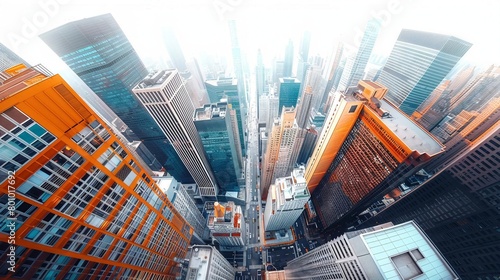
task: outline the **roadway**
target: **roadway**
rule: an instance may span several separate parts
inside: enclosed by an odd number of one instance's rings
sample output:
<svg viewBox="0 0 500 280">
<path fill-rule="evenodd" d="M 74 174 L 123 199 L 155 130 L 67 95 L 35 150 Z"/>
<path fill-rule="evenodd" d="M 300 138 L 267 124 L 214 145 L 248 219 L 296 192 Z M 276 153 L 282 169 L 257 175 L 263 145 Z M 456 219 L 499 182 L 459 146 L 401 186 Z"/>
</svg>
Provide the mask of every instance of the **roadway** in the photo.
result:
<svg viewBox="0 0 500 280">
<path fill-rule="evenodd" d="M 247 141 L 246 176 L 246 217 L 248 233 L 247 238 L 246 262 L 248 271 L 237 275 L 237 279 L 244 279 L 255 280 L 260 279 L 260 275 L 263 265 L 260 238 L 259 234 L 260 226 L 261 201 L 260 196 L 260 191 L 258 188 L 258 175 L 259 149 L 258 145 L 259 141 L 258 128 L 257 105 L 257 94 L 255 88 L 255 80 L 253 74 L 251 79 L 248 84 L 249 101 L 247 121 Z"/>
</svg>

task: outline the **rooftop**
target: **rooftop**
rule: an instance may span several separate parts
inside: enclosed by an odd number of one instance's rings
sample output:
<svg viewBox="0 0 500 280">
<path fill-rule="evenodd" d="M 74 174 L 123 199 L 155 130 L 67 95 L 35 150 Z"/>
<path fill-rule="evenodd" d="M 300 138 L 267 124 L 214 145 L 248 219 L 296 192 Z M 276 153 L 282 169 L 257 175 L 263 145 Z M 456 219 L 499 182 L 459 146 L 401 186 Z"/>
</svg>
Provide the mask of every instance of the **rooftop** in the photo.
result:
<svg viewBox="0 0 500 280">
<path fill-rule="evenodd" d="M 393 117 L 389 118 L 380 118 L 384 124 L 400 138 L 409 148 L 422 154 L 426 153 L 431 156 L 441 152 L 445 147 L 439 142 L 427 131 L 412 120 L 401 111 L 385 100 L 379 100 L 381 109 L 389 113 Z"/>
<path fill-rule="evenodd" d="M 216 80 L 209 80 L 205 81 L 205 83 L 215 87 L 220 86 L 230 86 L 228 85 L 236 86 L 237 84 L 237 79 L 235 78 L 219 78 Z"/>
<path fill-rule="evenodd" d="M 283 78 L 279 78 L 279 82 L 282 83 L 300 83 L 300 82 L 297 78 L 289 77 L 285 77 Z"/>
<path fill-rule="evenodd" d="M 237 205 L 230 201 L 224 204 L 217 203 L 216 201 L 213 205 L 213 211 L 210 211 L 207 204 L 204 205 L 210 212 L 208 218 L 208 226 L 213 230 L 217 230 L 219 228 L 229 229 L 230 228 L 234 229 L 241 230 L 241 224 L 242 214 L 241 207 Z"/>
<path fill-rule="evenodd" d="M 224 118 L 226 114 L 227 103 L 223 102 L 219 102 L 219 103 L 206 104 L 202 107 L 195 109 L 194 118 L 195 122 L 197 120 L 207 120 L 215 118 Z"/>
<path fill-rule="evenodd" d="M 303 197 L 304 195 L 308 196 L 309 194 L 304 176 L 304 166 L 299 168 L 295 168 L 292 172 L 291 176 L 279 178 L 276 179 L 276 186 L 278 192 L 282 192 L 285 199 L 286 200 L 292 199 L 296 197 Z"/>
<path fill-rule="evenodd" d="M 154 71 L 147 75 L 139 84 L 134 87 L 134 89 L 143 89 L 159 87 L 160 86 L 171 77 L 171 75 L 178 71 L 175 69 L 169 69 L 165 70 L 160 70 Z"/>
<path fill-rule="evenodd" d="M 0 85 L 0 101 L 1 101 L 9 97 L 34 84 L 54 75 L 49 71 L 42 65 L 38 65 L 31 67 L 27 67 L 23 64 L 19 64 L 3 71 L 5 79 Z"/>
<path fill-rule="evenodd" d="M 204 246 L 196 245 L 191 248 L 191 257 L 189 263 L 188 271 L 187 276 L 188 279 L 206 279 L 208 275 L 210 264 L 211 257 L 213 248 L 209 246 Z"/>
<path fill-rule="evenodd" d="M 385 89 L 382 85 L 368 80 L 362 80 L 357 87 L 350 87 L 345 93 L 341 93 L 347 101 L 365 101 L 365 107 L 374 112 L 376 117 L 390 129 L 408 148 L 421 154 L 427 154 L 430 156 L 437 154 L 443 151 L 444 147 L 437 139 L 426 130 L 389 102 L 382 98 L 376 98 L 377 94 L 376 91 Z M 363 85 L 373 87 L 362 92 Z"/>
</svg>

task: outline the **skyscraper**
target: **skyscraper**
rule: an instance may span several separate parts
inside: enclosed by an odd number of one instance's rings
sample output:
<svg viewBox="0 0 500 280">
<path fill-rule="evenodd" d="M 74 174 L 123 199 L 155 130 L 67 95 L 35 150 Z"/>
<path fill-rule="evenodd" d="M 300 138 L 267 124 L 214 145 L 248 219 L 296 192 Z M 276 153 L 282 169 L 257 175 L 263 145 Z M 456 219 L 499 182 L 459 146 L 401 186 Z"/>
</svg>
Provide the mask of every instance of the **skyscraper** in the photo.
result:
<svg viewBox="0 0 500 280">
<path fill-rule="evenodd" d="M 299 80 L 295 78 L 279 78 L 278 93 L 279 102 L 278 107 L 278 114 L 281 115 L 283 107 L 294 107 L 297 105 L 297 101 L 299 97 L 300 85 L 301 84 Z"/>
<path fill-rule="evenodd" d="M 266 127 L 266 130 L 270 133 L 275 118 L 279 117 L 278 110 L 279 112 L 279 100 L 278 96 L 275 91 L 274 88 L 270 88 L 268 94 L 259 97 L 259 123 L 264 123 Z"/>
<path fill-rule="evenodd" d="M 347 58 L 347 61 L 342 74 L 339 85 L 337 89 L 340 90 L 344 90 L 351 86 L 356 86 L 363 76 L 367 64 L 379 33 L 380 29 L 380 22 L 375 19 L 370 19 L 367 23 L 365 30 L 356 54 L 353 54 Z"/>
<path fill-rule="evenodd" d="M 442 152 L 442 145 L 428 133 L 390 104 L 382 99 L 387 90 L 379 84 L 369 81 L 361 81 L 356 91 L 343 94 L 337 94 L 313 154 L 309 160 L 305 176 L 309 187 L 314 205 L 327 232 L 331 230 L 343 230 L 348 222 L 371 204 L 375 198 L 388 193 L 421 168 L 421 164 L 427 161 L 432 157 Z"/>
<path fill-rule="evenodd" d="M 206 225 L 206 220 L 198 209 L 194 200 L 189 195 L 185 187 L 172 177 L 170 176 L 154 176 L 153 178 L 158 187 L 160 188 L 179 213 L 193 229 L 193 233 L 191 241 L 191 244 L 204 244 L 203 240 L 208 238 L 208 230 L 206 235 L 205 233 Z"/>
<path fill-rule="evenodd" d="M 290 39 L 286 47 L 284 60 L 283 69 L 283 77 L 289 78 L 287 77 L 292 77 L 293 63 L 294 53 L 294 49 L 292 40 Z"/>
<path fill-rule="evenodd" d="M 471 143 L 477 142 L 480 137 L 495 126 L 500 116 L 500 98 L 494 98 L 485 106 L 481 109 L 479 114 L 469 123 L 464 127 L 461 128 L 448 139 L 445 144 L 447 149 L 441 154 L 427 164 L 426 164 L 425 169 L 432 173 L 435 173 L 443 169 L 452 162 L 461 151 L 468 148 Z"/>
<path fill-rule="evenodd" d="M 266 91 L 265 66 L 264 68 L 263 62 L 262 53 L 260 49 L 258 51 L 257 58 L 256 75 L 256 79 L 257 95 L 260 96 Z"/>
<path fill-rule="evenodd" d="M 202 196 L 207 197 L 215 197 L 218 193 L 218 186 L 210 165 L 207 160 L 200 138 L 193 123 L 194 109 L 183 81 L 177 70 L 161 70 L 150 74 L 140 82 L 137 86 L 133 88 L 133 92 L 162 130 L 165 135 L 173 145 L 176 151 L 199 187 Z"/>
<path fill-rule="evenodd" d="M 295 223 L 302 213 L 304 209 L 304 206 L 310 198 L 310 194 L 307 188 L 306 182 L 303 176 L 304 174 L 304 167 L 293 169 L 291 176 L 277 178 L 274 184 L 270 186 L 269 193 L 267 199 L 266 207 L 264 211 L 264 219 L 265 231 L 272 231 L 291 228 L 290 227 Z"/>
<path fill-rule="evenodd" d="M 133 132 L 133 135 L 128 132 L 124 135 L 130 140 L 142 140 L 146 146 L 178 181 L 185 183 L 193 182 L 193 179 L 170 143 L 163 134 L 161 130 L 133 94 L 131 89 L 144 78 L 148 73 L 142 62 L 123 32 L 110 13 L 68 23 L 57 28 L 40 35 L 41 39 L 99 96 Z"/>
<path fill-rule="evenodd" d="M 236 78 L 238 82 L 237 87 L 238 91 L 240 115 L 240 122 L 242 123 L 242 127 L 240 127 L 241 132 L 243 136 L 243 140 L 239 142 L 242 146 L 242 151 L 243 155 L 246 155 L 246 139 L 245 135 L 247 108 L 248 101 L 249 99 L 247 95 L 243 65 L 243 61 L 241 51 L 237 34 L 236 23 L 233 19 L 229 23 L 229 29 L 231 41 L 231 46 L 233 62 L 234 71 Z M 216 101 L 210 100 L 210 102 L 218 102 L 218 100 Z"/>
<path fill-rule="evenodd" d="M 245 144 L 244 145 L 245 137 L 245 127 L 246 127 L 244 115 L 246 111 L 241 109 L 246 105 L 241 104 L 242 100 L 239 95 L 238 87 L 239 81 L 233 78 L 220 78 L 220 77 L 216 80 L 209 80 L 205 81 L 205 85 L 207 89 L 208 95 L 211 103 L 215 103 L 219 102 L 223 99 L 225 99 L 227 103 L 231 105 L 231 109 L 235 112 L 237 120 L 239 138 L 238 142 L 241 148 L 242 154 L 244 154 Z"/>
<path fill-rule="evenodd" d="M 377 81 L 389 89 L 386 99 L 399 108 L 408 115 L 411 115 L 440 83 L 473 44 L 452 36 L 413 30 L 403 29 L 400 34 L 386 63 Z"/>
<path fill-rule="evenodd" d="M 166 28 L 163 32 L 163 40 L 174 68 L 178 69 L 178 70 L 181 75 L 188 76 L 190 75 L 188 69 L 184 55 L 174 31 L 172 28 Z"/>
<path fill-rule="evenodd" d="M 414 219 L 418 223 L 463 279 L 485 279 L 498 277 L 500 269 L 500 234 L 498 230 L 500 223 L 500 213 L 498 205 L 500 176 L 498 169 L 500 162 L 498 155 L 500 151 L 500 123 L 497 110 L 496 119 L 491 118 L 486 130 L 478 127 L 472 132 L 481 131 L 479 136 L 472 138 L 468 136 L 459 150 L 453 149 L 450 155 L 451 159 L 430 179 L 388 207 L 361 226 L 381 223 L 387 221 L 399 223 Z"/>
<path fill-rule="evenodd" d="M 320 106 L 325 103 L 328 95 L 332 89 L 336 90 L 337 87 L 343 72 L 343 67 L 341 67 L 342 56 L 344 51 L 343 43 L 339 42 L 334 52 L 331 56 L 330 60 L 325 67 L 330 67 L 325 69 L 323 78 L 326 80 L 326 85 L 321 102 L 319 105 Z"/>
<path fill-rule="evenodd" d="M 458 114 L 463 110 L 478 110 L 486 104 L 491 98 L 500 97 L 498 89 L 500 86 L 500 66 L 491 65 L 488 69 L 478 75 L 458 93 L 451 98 L 449 107 L 452 114 Z"/>
<path fill-rule="evenodd" d="M 19 64 L 22 64 L 29 67 L 30 66 L 27 62 L 1 43 L 0 44 L 0 71 L 4 71 L 6 69 Z"/>
<path fill-rule="evenodd" d="M 319 134 L 314 125 L 311 125 L 310 127 L 306 129 L 306 135 L 305 133 L 303 144 L 298 156 L 297 161 L 298 164 L 307 164 L 308 160 L 312 154 L 314 150 L 318 136 Z"/>
<path fill-rule="evenodd" d="M 299 51 L 298 55 L 297 76 L 296 74 L 297 78 L 301 81 L 304 81 L 308 70 L 310 66 L 308 62 L 309 54 L 310 42 L 311 38 L 311 34 L 309 31 L 305 31 L 302 35 L 302 37 L 300 43 Z M 301 85 L 300 91 L 302 92 L 305 86 L 306 86 L 303 82 Z"/>
<path fill-rule="evenodd" d="M 123 141 L 81 98 L 59 75 L 52 75 L 40 65 L 17 74 L 0 86 L 0 176 L 0 195 L 2 219 L 0 237 L 2 262 L 7 263 L 5 258 L 13 246 L 16 260 L 14 278 L 27 279 L 54 279 L 65 276 L 72 279 L 109 278 L 171 279 L 175 276 L 176 264 L 173 257 L 184 258 L 193 230 L 179 214 L 151 177 L 147 168 L 143 168 L 132 151 L 127 148 Z M 7 222 L 14 223 L 15 244 L 7 245 L 9 233 Z M 12 180 L 7 180 L 7 174 L 15 176 L 15 192 L 13 201 L 11 188 Z M 8 213 L 12 204 L 15 208 L 15 214 Z"/>
<path fill-rule="evenodd" d="M 288 262 L 285 268 L 285 275 L 287 280 L 332 279 L 413 279 L 417 278 L 428 279 L 459 279 L 456 273 L 427 236 L 414 222 L 410 221 L 396 226 L 391 223 L 346 233 L 311 251 Z"/>
<path fill-rule="evenodd" d="M 473 75 L 475 67 L 470 67 L 460 72 L 449 84 L 439 85 L 435 90 L 441 93 L 435 102 L 421 109 L 422 105 L 416 110 L 412 116 L 417 122 L 425 128 L 430 131 L 444 119 L 451 109 L 461 103 L 461 97 L 471 92 L 469 89 L 469 91 L 463 90 Z M 468 85 L 473 85 L 475 80 Z M 473 87 L 469 87 L 470 90 Z"/>
<path fill-rule="evenodd" d="M 213 279 L 228 280 L 233 280 L 235 277 L 235 270 L 222 254 L 214 247 L 206 245 L 196 245 L 189 248 L 187 259 L 189 262 L 186 277 L 181 279 L 188 279 L 209 280 Z"/>
<path fill-rule="evenodd" d="M 265 154 L 263 157 L 261 176 L 261 194 L 263 199 L 267 199 L 267 193 L 270 185 L 276 178 L 283 177 L 290 173 L 292 171 L 297 159 L 303 140 L 304 135 L 303 130 L 298 127 L 295 120 L 296 112 L 293 107 L 289 108 L 285 107 L 280 119 L 275 119 L 269 139 Z"/>
<path fill-rule="evenodd" d="M 463 110 L 462 112 L 442 124 L 438 127 L 434 128 L 431 132 L 433 135 L 443 143 L 445 143 L 454 135 L 460 131 L 477 117 L 479 113 L 475 111 L 471 111 L 471 112 Z"/>
<path fill-rule="evenodd" d="M 209 214 L 207 224 L 213 238 L 218 242 L 220 246 L 233 248 L 230 250 L 239 249 L 243 249 L 245 244 L 245 234 L 246 230 L 245 225 L 245 220 L 242 214 L 241 206 L 236 205 L 231 200 L 223 205 L 218 202 L 213 203 L 213 212 Z M 211 201 L 206 203 L 212 203 Z"/>
<path fill-rule="evenodd" d="M 296 118 L 298 126 L 301 128 L 305 128 L 308 124 L 309 116 L 310 116 L 311 104 L 313 97 L 312 87 L 308 85 L 305 89 L 298 103 L 297 108 L 297 114 Z"/>
<path fill-rule="evenodd" d="M 209 163 L 214 171 L 214 176 L 221 191 L 239 191 L 237 180 L 240 176 L 242 168 L 240 158 L 237 151 L 240 147 L 235 144 L 234 136 L 231 117 L 227 103 L 222 102 L 218 103 L 207 104 L 200 108 L 195 109 L 194 116 L 194 124 L 199 135 Z"/>
</svg>

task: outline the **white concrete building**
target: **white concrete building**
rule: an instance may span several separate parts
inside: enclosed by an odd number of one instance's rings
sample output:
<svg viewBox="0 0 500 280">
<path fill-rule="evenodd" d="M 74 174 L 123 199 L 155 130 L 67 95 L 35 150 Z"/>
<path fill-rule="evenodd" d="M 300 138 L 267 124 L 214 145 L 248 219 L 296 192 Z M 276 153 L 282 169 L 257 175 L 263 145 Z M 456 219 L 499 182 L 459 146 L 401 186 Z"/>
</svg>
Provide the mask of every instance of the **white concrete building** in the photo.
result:
<svg viewBox="0 0 500 280">
<path fill-rule="evenodd" d="M 183 279 L 190 280 L 210 280 L 214 279 L 223 280 L 233 280 L 235 277 L 235 270 L 231 265 L 216 248 L 206 245 L 196 245 L 189 248 L 187 258 L 189 261 L 187 273 L 186 277 Z"/>
<path fill-rule="evenodd" d="M 237 205 L 234 202 L 230 201 L 223 205 L 216 201 L 213 206 L 214 208 L 213 212 L 209 213 L 207 223 L 211 233 L 212 238 L 216 240 L 222 247 L 239 247 L 243 249 L 245 237 L 245 221 L 242 212 L 241 207 Z"/>
<path fill-rule="evenodd" d="M 199 187 L 201 195 L 207 197 L 215 197 L 218 193 L 218 187 L 212 170 L 206 158 L 202 144 L 193 122 L 194 108 L 184 83 L 177 70 L 162 70 L 151 73 L 133 88 L 133 92 L 155 121 L 172 144 L 178 155 Z"/>
<path fill-rule="evenodd" d="M 196 205 L 195 202 L 183 185 L 179 183 L 171 176 L 166 176 L 164 177 L 153 177 L 159 187 L 173 204 L 176 209 L 185 220 L 192 226 L 194 231 L 191 243 L 200 244 L 204 244 L 203 239 L 206 226 L 206 221 Z"/>
<path fill-rule="evenodd" d="M 265 210 L 264 213 L 264 223 L 266 231 L 271 231 L 290 228 L 297 220 L 304 209 L 304 205 L 306 204 L 310 197 L 306 182 L 304 178 L 304 167 L 299 167 L 301 168 L 294 169 L 290 176 L 276 179 L 275 184 L 270 187 Z"/>
</svg>

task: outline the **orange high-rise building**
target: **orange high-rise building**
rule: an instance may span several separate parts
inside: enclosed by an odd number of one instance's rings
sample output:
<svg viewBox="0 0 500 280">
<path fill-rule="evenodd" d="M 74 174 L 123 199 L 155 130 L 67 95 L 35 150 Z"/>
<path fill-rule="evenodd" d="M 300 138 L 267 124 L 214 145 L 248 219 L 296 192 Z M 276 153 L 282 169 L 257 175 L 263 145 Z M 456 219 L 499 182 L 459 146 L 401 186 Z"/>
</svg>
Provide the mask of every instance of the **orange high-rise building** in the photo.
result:
<svg viewBox="0 0 500 280">
<path fill-rule="evenodd" d="M 193 230 L 179 214 L 134 154 L 110 128 L 59 75 L 52 75 L 40 65 L 23 71 L 18 70 L 6 74 L 14 75 L 0 84 L 0 193 L 2 225 L 0 235 L 0 259 L 3 264 L 7 263 L 9 254 L 14 246 L 15 262 L 11 271 L 1 271 L 3 279 L 174 279 L 178 268 L 173 258 L 185 258 Z M 8 228 L 8 222 L 13 222 L 15 227 Z"/>
<path fill-rule="evenodd" d="M 399 110 L 383 99 L 388 89 L 379 84 L 369 81 L 360 81 L 358 87 L 345 93 L 336 93 L 329 113 L 313 154 L 309 160 L 305 176 L 312 200 L 324 227 L 328 230 L 343 226 L 368 207 L 377 198 L 381 197 L 400 185 L 406 178 L 419 170 L 421 164 L 442 151 L 443 146 L 426 131 L 406 116 Z"/>
</svg>

